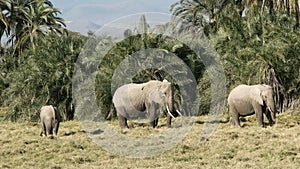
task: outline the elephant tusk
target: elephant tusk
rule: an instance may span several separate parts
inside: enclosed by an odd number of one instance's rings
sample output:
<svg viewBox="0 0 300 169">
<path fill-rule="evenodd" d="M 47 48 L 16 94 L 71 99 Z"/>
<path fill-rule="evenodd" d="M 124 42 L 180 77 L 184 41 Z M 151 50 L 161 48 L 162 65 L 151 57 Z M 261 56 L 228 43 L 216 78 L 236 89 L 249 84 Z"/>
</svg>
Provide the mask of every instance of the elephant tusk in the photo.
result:
<svg viewBox="0 0 300 169">
<path fill-rule="evenodd" d="M 166 106 L 168 114 L 173 118 L 175 118 L 171 113 L 169 109 L 168 105 Z"/>
<path fill-rule="evenodd" d="M 182 118 L 182 114 L 178 111 L 180 110 L 176 110 L 176 111 Z"/>
<path fill-rule="evenodd" d="M 267 107 L 270 112 L 273 112 L 270 107 Z"/>
</svg>

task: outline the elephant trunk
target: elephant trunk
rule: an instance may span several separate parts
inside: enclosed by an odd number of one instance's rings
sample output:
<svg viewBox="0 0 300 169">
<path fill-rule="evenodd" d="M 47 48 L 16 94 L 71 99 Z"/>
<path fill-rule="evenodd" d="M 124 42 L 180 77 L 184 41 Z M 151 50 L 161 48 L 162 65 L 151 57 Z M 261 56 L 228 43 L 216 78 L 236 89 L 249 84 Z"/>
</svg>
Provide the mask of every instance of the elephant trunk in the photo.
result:
<svg viewBox="0 0 300 169">
<path fill-rule="evenodd" d="M 276 117 L 277 109 L 276 111 L 274 100 L 271 98 L 272 99 L 268 99 L 267 104 L 267 106 L 270 112 L 272 120 L 275 122 L 276 122 Z"/>
</svg>

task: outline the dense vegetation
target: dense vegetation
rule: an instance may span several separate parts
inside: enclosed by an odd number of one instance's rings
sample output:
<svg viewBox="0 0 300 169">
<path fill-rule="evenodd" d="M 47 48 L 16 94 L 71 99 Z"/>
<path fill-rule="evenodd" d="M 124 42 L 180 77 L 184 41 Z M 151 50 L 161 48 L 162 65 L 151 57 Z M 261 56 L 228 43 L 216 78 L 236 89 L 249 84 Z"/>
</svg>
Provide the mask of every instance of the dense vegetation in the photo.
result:
<svg viewBox="0 0 300 169">
<path fill-rule="evenodd" d="M 0 2 L 1 15 L 0 20 L 0 36 L 5 41 L 1 47 L 0 66 L 0 103 L 2 107 L 8 107 L 5 116 L 6 119 L 14 121 L 22 121 L 26 120 L 33 121 L 37 121 L 39 109 L 42 105 L 49 104 L 57 105 L 64 113 L 64 119 L 73 119 L 72 100 L 72 86 L 71 82 L 74 64 L 83 45 L 87 38 L 77 33 L 70 32 L 64 28 L 64 23 L 62 18 L 56 16 L 61 12 L 54 7 L 50 1 L 38 0 L 6 0 Z"/>
<path fill-rule="evenodd" d="M 276 93 L 276 100 L 278 108 L 282 111 L 290 107 L 294 99 L 299 96 L 300 84 L 300 74 L 299 37 L 299 6 L 298 1 L 272 1 L 242 0 L 234 1 L 223 1 L 219 0 L 213 1 L 209 1 L 188 0 L 175 3 L 171 8 L 174 15 L 181 17 L 191 22 L 196 26 L 200 26 L 206 34 L 210 38 L 221 57 L 224 66 L 229 89 L 239 84 L 243 83 L 248 84 L 265 83 L 273 86 Z"/>
<path fill-rule="evenodd" d="M 272 85 L 276 93 L 276 103 L 279 110 L 284 111 L 292 106 L 294 100 L 299 99 L 300 87 L 300 49 L 299 6 L 298 1 L 287 1 L 283 4 L 279 1 L 235 0 L 181 0 L 171 6 L 171 13 L 189 23 L 194 27 L 198 27 L 209 39 L 220 56 L 225 72 L 228 90 L 241 83 L 249 84 L 264 83 Z M 108 37 L 94 37 L 92 33 L 87 37 L 70 31 L 66 29 L 62 18 L 56 16 L 61 12 L 54 7 L 49 0 L 2 0 L 0 4 L 0 36 L 6 43 L 1 45 L 0 66 L 0 106 L 8 108 L 4 118 L 14 121 L 36 121 L 39 108 L 46 104 L 55 104 L 62 110 L 65 120 L 73 119 L 72 94 L 72 77 L 75 63 L 82 48 L 88 38 L 95 39 L 95 43 L 106 40 L 109 44 L 115 40 Z M 201 107 L 199 114 L 204 114 L 208 112 L 210 104 L 210 80 L 202 63 L 195 57 L 195 53 L 185 44 L 180 43 L 175 39 L 149 34 L 146 18 L 142 17 L 137 32 L 130 30 L 124 31 L 125 40 L 119 43 L 113 48 L 109 52 L 101 63 L 97 72 L 97 91 L 98 105 L 106 116 L 112 108 L 111 101 L 111 78 L 116 67 L 126 56 L 145 48 L 159 48 L 175 54 L 185 62 L 191 69 L 197 80 L 199 91 L 203 96 L 201 100 Z M 139 82 L 151 79 L 165 79 L 174 80 L 164 72 L 156 69 L 150 69 L 140 73 L 132 80 Z M 177 91 L 177 103 L 180 97 Z M 178 73 L 184 73 L 185 69 Z"/>
</svg>

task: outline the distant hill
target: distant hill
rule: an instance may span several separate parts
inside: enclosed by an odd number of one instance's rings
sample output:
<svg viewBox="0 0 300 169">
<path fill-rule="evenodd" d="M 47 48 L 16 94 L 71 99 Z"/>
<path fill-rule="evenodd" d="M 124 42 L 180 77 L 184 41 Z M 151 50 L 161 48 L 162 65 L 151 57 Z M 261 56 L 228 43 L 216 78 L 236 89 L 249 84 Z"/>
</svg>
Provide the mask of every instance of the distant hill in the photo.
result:
<svg viewBox="0 0 300 169">
<path fill-rule="evenodd" d="M 78 32 L 80 32 L 82 34 L 87 35 L 88 31 L 90 31 L 94 32 L 100 29 L 102 26 L 91 21 L 80 20 L 76 22 L 71 22 L 67 23 L 67 27 L 72 30 Z"/>
</svg>

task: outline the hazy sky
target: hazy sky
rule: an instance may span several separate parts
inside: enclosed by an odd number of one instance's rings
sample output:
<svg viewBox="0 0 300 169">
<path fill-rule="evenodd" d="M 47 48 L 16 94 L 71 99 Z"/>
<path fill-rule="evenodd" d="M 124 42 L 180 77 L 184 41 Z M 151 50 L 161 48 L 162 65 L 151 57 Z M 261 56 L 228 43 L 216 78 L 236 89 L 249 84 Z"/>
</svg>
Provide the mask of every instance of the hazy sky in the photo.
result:
<svg viewBox="0 0 300 169">
<path fill-rule="evenodd" d="M 65 20 L 67 24 L 67 28 L 85 34 L 90 30 L 94 31 L 100 28 L 100 26 L 119 18 L 132 14 L 147 12 L 157 12 L 170 13 L 169 10 L 171 4 L 177 2 L 177 0 L 51 0 L 55 7 L 61 9 L 62 13 L 61 17 Z"/>
</svg>

